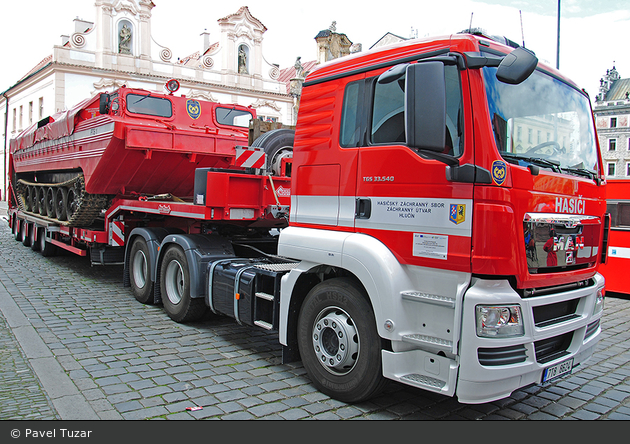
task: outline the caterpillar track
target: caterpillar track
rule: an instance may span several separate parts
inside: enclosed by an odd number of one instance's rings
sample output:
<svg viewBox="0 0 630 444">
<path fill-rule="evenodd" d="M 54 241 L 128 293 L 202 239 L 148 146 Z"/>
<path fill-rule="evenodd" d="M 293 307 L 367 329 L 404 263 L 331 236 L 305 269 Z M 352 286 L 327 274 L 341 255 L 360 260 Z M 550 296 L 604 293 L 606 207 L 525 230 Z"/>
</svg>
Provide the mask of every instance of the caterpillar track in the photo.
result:
<svg viewBox="0 0 630 444">
<path fill-rule="evenodd" d="M 20 210 L 67 226 L 89 226 L 93 224 L 96 218 L 100 216 L 102 210 L 109 206 L 111 199 L 110 195 L 90 194 L 85 191 L 83 174 L 62 183 L 42 183 L 30 182 L 20 179 L 17 188 L 18 202 Z"/>
</svg>

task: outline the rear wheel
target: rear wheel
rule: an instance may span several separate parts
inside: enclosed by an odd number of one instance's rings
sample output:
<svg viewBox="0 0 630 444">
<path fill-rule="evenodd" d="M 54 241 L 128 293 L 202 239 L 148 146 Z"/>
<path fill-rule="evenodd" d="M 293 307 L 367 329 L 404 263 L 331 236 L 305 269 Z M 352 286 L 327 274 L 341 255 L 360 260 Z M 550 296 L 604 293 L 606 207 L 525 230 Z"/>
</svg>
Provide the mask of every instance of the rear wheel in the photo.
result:
<svg viewBox="0 0 630 444">
<path fill-rule="evenodd" d="M 130 261 L 129 266 L 131 287 L 135 297 L 139 302 L 147 304 L 153 302 L 153 283 L 150 276 L 150 269 L 149 250 L 145 240 L 139 236 L 134 242 L 130 254 Z"/>
<path fill-rule="evenodd" d="M 301 308 L 298 320 L 298 341 L 301 358 L 311 380 L 320 391 L 343 402 L 360 402 L 368 399 L 381 391 L 387 380 L 382 376 L 381 353 L 381 340 L 377 332 L 374 314 L 363 289 L 349 279 L 338 278 L 325 281 L 315 286 L 308 294 Z"/>
<path fill-rule="evenodd" d="M 205 314 L 206 310 L 205 301 L 201 298 L 192 298 L 190 293 L 191 291 L 191 285 L 188 264 L 184 251 L 180 248 L 175 246 L 168 249 L 165 254 L 160 269 L 160 287 L 164 309 L 170 318 L 177 322 L 188 322 L 198 320 Z"/>
<path fill-rule="evenodd" d="M 34 251 L 38 251 L 40 246 L 37 240 L 37 233 L 43 229 L 41 228 L 38 229 L 37 225 L 33 224 L 30 229 L 29 232 L 29 244 L 32 250 Z"/>
<path fill-rule="evenodd" d="M 20 231 L 21 227 L 21 222 L 17 217 L 16 215 L 13 216 L 12 225 L 12 232 L 13 236 L 16 241 L 21 241 L 21 235 Z"/>
<path fill-rule="evenodd" d="M 33 228 L 32 224 L 30 224 L 25 220 L 26 221 L 22 221 L 21 234 L 21 240 L 24 246 L 29 247 L 30 245 L 30 238 L 29 233 Z"/>
<path fill-rule="evenodd" d="M 282 158 L 292 158 L 295 131 L 288 129 L 276 129 L 266 132 L 252 143 L 252 147 L 263 147 L 266 155 L 266 166 L 267 172 L 276 175 L 281 175 Z"/>
<path fill-rule="evenodd" d="M 47 257 L 54 256 L 57 251 L 57 247 L 51 243 L 46 241 L 46 228 L 43 227 L 38 230 L 37 235 L 39 246 L 39 250 L 43 257 Z"/>
</svg>

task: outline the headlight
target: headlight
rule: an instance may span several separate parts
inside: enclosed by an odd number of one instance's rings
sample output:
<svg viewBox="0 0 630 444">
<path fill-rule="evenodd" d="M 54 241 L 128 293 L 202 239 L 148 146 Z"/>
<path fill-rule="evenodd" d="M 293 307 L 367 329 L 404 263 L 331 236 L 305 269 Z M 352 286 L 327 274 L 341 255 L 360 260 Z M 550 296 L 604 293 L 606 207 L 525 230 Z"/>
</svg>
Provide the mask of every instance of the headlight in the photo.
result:
<svg viewBox="0 0 630 444">
<path fill-rule="evenodd" d="M 593 315 L 599 314 L 599 313 L 603 311 L 604 305 L 604 298 L 603 289 L 599 288 L 597 291 L 594 309 L 593 311 Z"/>
<path fill-rule="evenodd" d="M 476 323 L 477 335 L 481 337 L 507 337 L 520 336 L 524 335 L 524 329 L 520 305 L 492 306 L 478 305 L 476 308 Z"/>
</svg>

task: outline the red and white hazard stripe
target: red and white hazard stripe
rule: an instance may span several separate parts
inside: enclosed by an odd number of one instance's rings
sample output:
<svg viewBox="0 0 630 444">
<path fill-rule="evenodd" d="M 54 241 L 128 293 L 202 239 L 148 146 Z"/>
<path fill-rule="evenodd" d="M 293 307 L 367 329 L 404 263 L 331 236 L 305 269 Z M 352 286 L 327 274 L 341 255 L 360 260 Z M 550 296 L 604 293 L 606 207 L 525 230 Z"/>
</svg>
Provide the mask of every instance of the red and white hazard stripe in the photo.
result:
<svg viewBox="0 0 630 444">
<path fill-rule="evenodd" d="M 110 246 L 125 246 L 124 233 L 124 222 L 116 221 L 110 223 Z"/>
<path fill-rule="evenodd" d="M 263 168 L 265 164 L 265 154 L 263 148 L 255 147 L 250 147 L 236 146 L 236 153 L 235 166 L 243 167 L 248 168 Z"/>
</svg>

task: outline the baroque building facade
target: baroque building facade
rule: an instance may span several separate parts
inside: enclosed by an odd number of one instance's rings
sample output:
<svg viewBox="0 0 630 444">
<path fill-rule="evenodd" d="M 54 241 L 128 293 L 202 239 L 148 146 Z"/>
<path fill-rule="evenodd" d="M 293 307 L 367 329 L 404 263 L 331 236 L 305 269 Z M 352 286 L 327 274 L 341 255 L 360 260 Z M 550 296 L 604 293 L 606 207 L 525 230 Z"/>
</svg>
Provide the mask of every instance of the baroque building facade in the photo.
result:
<svg viewBox="0 0 630 444">
<path fill-rule="evenodd" d="M 172 50 L 155 42 L 151 30 L 151 16 L 155 3 L 150 0 L 95 0 L 95 21 L 75 19 L 73 32 L 62 38 L 60 44 L 53 46 L 51 54 L 6 90 L 0 85 L 0 108 L 3 115 L 3 149 L 4 169 L 2 178 L 0 199 L 5 200 L 9 140 L 30 126 L 55 113 L 69 108 L 84 99 L 123 86 L 163 92 L 166 81 L 173 78 L 180 82 L 181 87 L 178 93 L 189 97 L 229 104 L 233 103 L 253 107 L 260 119 L 294 126 L 296 118 L 295 99 L 280 76 L 279 66 L 268 63 L 263 56 L 263 38 L 267 28 L 244 6 L 236 12 L 218 20 L 220 34 L 215 42 L 207 31 L 200 35 L 199 50 L 184 58 L 173 59 Z"/>
<path fill-rule="evenodd" d="M 630 179 L 630 79 L 622 79 L 614 65 L 600 81 L 599 91 L 595 99 L 595 105 L 593 109 L 599 142 L 601 148 L 606 176 L 611 179 Z"/>
</svg>

